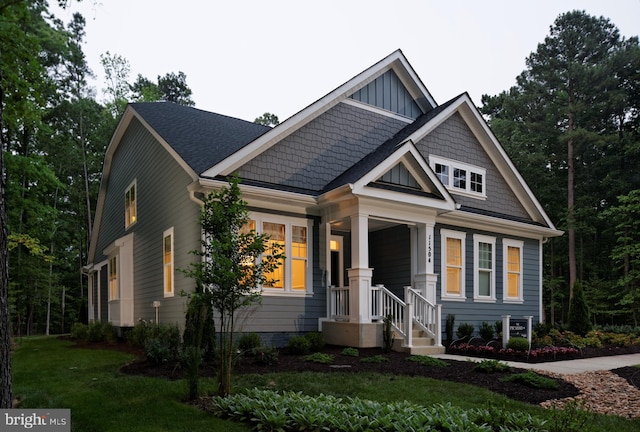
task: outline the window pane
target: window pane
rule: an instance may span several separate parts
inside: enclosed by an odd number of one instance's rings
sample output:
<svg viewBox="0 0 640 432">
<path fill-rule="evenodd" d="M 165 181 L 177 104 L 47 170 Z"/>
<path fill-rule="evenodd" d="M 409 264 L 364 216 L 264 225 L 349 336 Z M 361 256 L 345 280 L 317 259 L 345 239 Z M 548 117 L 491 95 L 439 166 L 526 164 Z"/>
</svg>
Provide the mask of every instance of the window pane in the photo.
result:
<svg viewBox="0 0 640 432">
<path fill-rule="evenodd" d="M 520 274 L 511 273 L 509 274 L 508 275 L 508 289 L 507 293 L 508 297 L 518 298 L 519 296 L 519 282 Z"/>
<path fill-rule="evenodd" d="M 165 285 L 165 293 L 169 293 L 173 292 L 173 281 L 172 266 L 170 265 L 166 265 L 164 269 L 165 269 L 165 279 L 164 277 Z"/>
<path fill-rule="evenodd" d="M 277 268 L 271 272 L 265 272 L 264 275 L 267 281 L 264 285 L 264 287 L 273 288 L 277 288 L 284 289 L 284 275 L 285 265 L 284 260 L 280 260 Z"/>
<path fill-rule="evenodd" d="M 171 236 L 166 236 L 164 239 L 164 263 L 167 264 L 171 262 L 171 257 L 172 253 L 171 246 Z"/>
<path fill-rule="evenodd" d="M 471 181 L 470 186 L 472 191 L 479 193 L 483 193 L 482 180 L 483 176 L 480 174 L 472 172 L 471 175 Z"/>
<path fill-rule="evenodd" d="M 461 239 L 451 238 L 447 238 L 447 265 L 457 266 L 461 266 L 462 262 L 461 251 Z"/>
<path fill-rule="evenodd" d="M 520 248 L 508 246 L 508 272 L 520 272 Z"/>
<path fill-rule="evenodd" d="M 294 226 L 292 228 L 292 257 L 305 258 L 307 257 L 307 231 L 306 227 Z"/>
<path fill-rule="evenodd" d="M 249 232 L 257 230 L 256 229 L 256 221 L 254 220 L 249 220 L 246 224 L 241 227 L 240 232 L 240 233 L 244 234 L 248 234 Z"/>
<path fill-rule="evenodd" d="M 460 276 L 461 270 L 458 268 L 453 268 L 449 267 L 447 270 L 447 294 L 456 295 L 460 295 Z"/>
<path fill-rule="evenodd" d="M 491 272 L 487 271 L 480 271 L 478 277 L 479 275 L 479 292 L 478 292 L 480 296 L 491 296 Z"/>
<path fill-rule="evenodd" d="M 449 166 L 435 163 L 435 171 L 437 175 L 441 181 L 444 185 L 449 186 Z"/>
<path fill-rule="evenodd" d="M 284 251 L 285 243 L 285 225 L 271 222 L 263 222 L 263 234 L 270 236 L 270 238 L 267 243 L 267 253 L 274 246 L 279 245 L 282 251 Z M 278 266 L 273 272 L 264 272 L 268 282 L 263 285 L 266 287 L 283 289 L 285 281 L 285 265 L 284 260 L 280 260 Z"/>
<path fill-rule="evenodd" d="M 305 290 L 306 274 L 306 260 L 294 259 L 292 262 L 292 289 L 297 290 Z"/>
<path fill-rule="evenodd" d="M 453 186 L 457 188 L 466 189 L 466 170 L 458 169 L 459 168 L 454 168 L 453 173 Z"/>
<path fill-rule="evenodd" d="M 479 260 L 478 264 L 479 268 L 484 269 L 492 269 L 492 244 L 479 242 L 478 244 L 479 252 Z"/>
</svg>

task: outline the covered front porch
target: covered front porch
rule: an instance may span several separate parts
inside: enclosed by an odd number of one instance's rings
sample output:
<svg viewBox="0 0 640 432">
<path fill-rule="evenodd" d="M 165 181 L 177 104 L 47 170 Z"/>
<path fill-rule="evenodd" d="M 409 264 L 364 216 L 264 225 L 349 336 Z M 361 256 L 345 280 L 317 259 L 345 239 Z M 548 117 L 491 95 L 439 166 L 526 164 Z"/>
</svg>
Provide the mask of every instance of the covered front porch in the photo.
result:
<svg viewBox="0 0 640 432">
<path fill-rule="evenodd" d="M 384 210 L 371 208 L 360 199 L 357 204 L 358 211 L 346 217 L 335 219 L 326 224 L 327 254 L 327 314 L 320 324 L 325 341 L 330 344 L 355 347 L 381 347 L 384 343 L 383 335 L 385 319 L 389 321 L 393 334 L 393 349 L 418 354 L 428 354 L 444 352 L 441 339 L 441 306 L 436 301 L 436 285 L 439 277 L 434 273 L 434 238 L 435 212 L 421 211 L 419 215 L 399 208 Z"/>
</svg>

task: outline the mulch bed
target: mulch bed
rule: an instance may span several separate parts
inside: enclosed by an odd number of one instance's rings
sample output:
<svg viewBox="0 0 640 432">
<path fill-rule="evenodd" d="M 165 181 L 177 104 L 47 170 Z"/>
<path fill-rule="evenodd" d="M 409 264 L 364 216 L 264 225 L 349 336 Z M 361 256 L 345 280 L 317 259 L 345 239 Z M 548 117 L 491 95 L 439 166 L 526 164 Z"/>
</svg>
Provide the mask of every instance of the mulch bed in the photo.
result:
<svg viewBox="0 0 640 432">
<path fill-rule="evenodd" d="M 449 365 L 445 367 L 426 366 L 420 363 L 407 360 L 408 354 L 395 352 L 384 353 L 380 348 L 359 349 L 359 357 L 346 356 L 341 354 L 344 347 L 328 346 L 322 352 L 334 355 L 335 359 L 332 365 L 322 364 L 304 361 L 300 355 L 290 355 L 286 348 L 279 350 L 278 364 L 272 365 L 257 364 L 251 357 L 242 359 L 234 366 L 234 374 L 261 374 L 285 372 L 300 372 L 304 371 L 330 373 L 375 373 L 425 377 L 435 379 L 475 385 L 506 396 L 512 399 L 532 404 L 538 404 L 547 400 L 573 397 L 579 394 L 578 388 L 569 383 L 559 379 L 560 385 L 557 390 L 531 388 L 515 382 L 503 382 L 499 380 L 510 373 L 486 373 L 475 371 L 475 363 L 468 361 L 443 360 Z M 139 355 L 137 359 L 121 368 L 122 373 L 175 380 L 184 378 L 184 372 L 176 362 L 159 365 L 152 365 L 147 362 L 139 349 L 133 349 L 125 342 L 115 344 L 90 344 L 82 347 L 89 348 L 115 349 Z M 611 371 L 627 380 L 632 385 L 640 389 L 640 368 L 625 367 Z M 639 352 L 640 348 L 618 349 L 591 350 L 582 354 L 591 357 L 606 355 L 615 355 Z M 214 377 L 217 370 L 213 364 L 205 363 L 201 368 L 201 376 Z M 359 360 L 369 356 L 382 355 L 390 361 L 382 363 L 366 363 Z M 525 372 L 527 370 L 515 368 L 511 373 Z"/>
</svg>

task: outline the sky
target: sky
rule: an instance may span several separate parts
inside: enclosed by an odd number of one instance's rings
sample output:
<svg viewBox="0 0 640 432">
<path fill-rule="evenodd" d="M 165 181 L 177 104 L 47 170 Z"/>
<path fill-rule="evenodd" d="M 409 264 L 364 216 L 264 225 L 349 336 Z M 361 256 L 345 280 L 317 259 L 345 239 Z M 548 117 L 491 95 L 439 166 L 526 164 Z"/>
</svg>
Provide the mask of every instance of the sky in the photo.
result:
<svg viewBox="0 0 640 432">
<path fill-rule="evenodd" d="M 266 112 L 275 113 L 282 121 L 311 104 L 397 49 L 402 51 L 437 103 L 441 104 L 466 91 L 478 106 L 483 94 L 495 95 L 514 86 L 516 76 L 526 69 L 525 60 L 548 35 L 550 27 L 559 15 L 574 10 L 583 10 L 593 16 L 609 18 L 625 38 L 640 35 L 640 0 L 483 0 L 386 0 L 268 0 L 97 0 L 71 1 L 67 10 L 60 10 L 50 1 L 52 11 L 65 22 L 70 22 L 72 12 L 81 12 L 87 20 L 84 52 L 95 77 L 90 83 L 99 102 L 104 100 L 104 75 L 99 56 L 107 52 L 125 57 L 131 66 L 130 83 L 140 74 L 154 81 L 162 74 L 184 72 L 197 108 L 251 121 Z"/>
</svg>

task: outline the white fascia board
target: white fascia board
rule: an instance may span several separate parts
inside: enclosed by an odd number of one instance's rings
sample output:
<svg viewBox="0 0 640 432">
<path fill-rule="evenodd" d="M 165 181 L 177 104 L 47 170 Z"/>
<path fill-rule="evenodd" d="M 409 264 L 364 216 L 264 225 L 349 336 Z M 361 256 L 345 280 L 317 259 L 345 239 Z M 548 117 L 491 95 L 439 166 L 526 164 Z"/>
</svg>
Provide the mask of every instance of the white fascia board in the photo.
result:
<svg viewBox="0 0 640 432">
<path fill-rule="evenodd" d="M 257 186 L 247 185 L 240 183 L 239 186 L 242 198 L 250 206 L 273 209 L 274 210 L 285 211 L 308 214 L 316 214 L 317 199 L 313 196 L 286 191 L 265 188 Z M 212 191 L 216 191 L 229 186 L 228 182 L 219 180 L 207 179 L 200 179 L 198 183 L 200 191 L 204 193 Z"/>
<path fill-rule="evenodd" d="M 439 216 L 437 222 L 443 224 L 484 231 L 500 233 L 519 237 L 532 238 L 540 240 L 547 238 L 560 236 L 565 233 L 554 228 L 544 227 L 497 217 L 475 214 L 457 210 L 459 211 L 450 212 Z"/>
<path fill-rule="evenodd" d="M 433 106 L 437 106 L 426 88 L 419 79 L 400 50 L 396 50 L 388 56 L 359 74 L 323 97 L 292 116 L 224 160 L 203 172 L 201 176 L 211 178 L 221 175 L 229 175 L 255 157 L 268 149 L 295 131 L 349 97 L 353 93 L 367 85 L 388 70 L 393 68 L 407 88 L 416 99 L 425 98 Z"/>
</svg>

